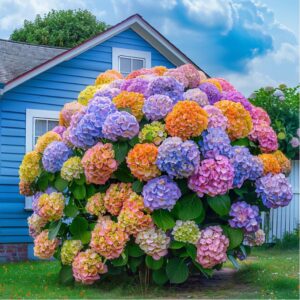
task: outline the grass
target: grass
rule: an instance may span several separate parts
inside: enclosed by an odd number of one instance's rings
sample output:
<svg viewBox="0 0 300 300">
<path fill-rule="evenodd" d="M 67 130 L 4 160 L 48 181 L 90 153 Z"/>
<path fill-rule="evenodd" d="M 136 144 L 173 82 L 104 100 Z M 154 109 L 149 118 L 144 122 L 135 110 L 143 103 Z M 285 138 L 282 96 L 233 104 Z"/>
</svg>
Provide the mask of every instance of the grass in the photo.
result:
<svg viewBox="0 0 300 300">
<path fill-rule="evenodd" d="M 226 263 L 226 270 L 216 274 L 212 280 L 207 280 L 203 278 L 194 277 L 183 285 L 159 287 L 155 286 L 150 287 L 146 297 L 141 292 L 137 279 L 130 277 L 114 277 L 98 283 L 92 286 L 83 286 L 79 284 L 75 284 L 70 286 L 59 285 L 57 276 L 59 269 L 59 262 L 29 262 L 4 264 L 0 265 L 0 298 L 48 298 L 46 299 L 61 298 L 65 299 L 72 298 L 98 298 L 102 299 L 131 298 L 135 299 L 140 298 L 198 298 L 257 299 L 299 299 L 298 282 L 299 271 L 298 260 L 299 259 L 298 250 L 280 250 L 270 249 L 262 251 L 256 250 L 248 260 L 242 263 L 242 267 L 240 271 L 232 271 Z"/>
</svg>

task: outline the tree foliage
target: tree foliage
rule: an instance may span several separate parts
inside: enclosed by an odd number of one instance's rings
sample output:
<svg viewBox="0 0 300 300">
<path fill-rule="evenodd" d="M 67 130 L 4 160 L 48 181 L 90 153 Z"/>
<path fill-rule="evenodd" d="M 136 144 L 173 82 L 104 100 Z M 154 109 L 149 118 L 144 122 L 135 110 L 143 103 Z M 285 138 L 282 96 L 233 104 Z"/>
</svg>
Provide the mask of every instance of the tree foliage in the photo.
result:
<svg viewBox="0 0 300 300">
<path fill-rule="evenodd" d="M 22 28 L 15 29 L 9 38 L 14 41 L 25 42 L 33 44 L 42 45 L 70 48 L 75 46 L 107 29 L 109 27 L 106 23 L 97 20 L 93 14 L 87 10 L 53 10 L 43 16 L 37 15 L 34 21 L 25 20 Z"/>
</svg>

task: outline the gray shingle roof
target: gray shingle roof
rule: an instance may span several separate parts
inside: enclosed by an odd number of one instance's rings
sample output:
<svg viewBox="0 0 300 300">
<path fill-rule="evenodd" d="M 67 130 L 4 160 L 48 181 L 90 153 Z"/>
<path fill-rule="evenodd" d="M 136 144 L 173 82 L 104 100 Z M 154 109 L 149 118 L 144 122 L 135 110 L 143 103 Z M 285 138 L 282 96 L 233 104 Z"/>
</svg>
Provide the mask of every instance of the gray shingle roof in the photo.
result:
<svg viewBox="0 0 300 300">
<path fill-rule="evenodd" d="M 61 53 L 66 51 L 67 49 L 63 48 L 59 48 L 43 46 L 40 46 L 24 43 L 0 39 L 0 83 L 6 83 L 24 73 L 30 70 L 44 62 L 56 56 Z"/>
</svg>

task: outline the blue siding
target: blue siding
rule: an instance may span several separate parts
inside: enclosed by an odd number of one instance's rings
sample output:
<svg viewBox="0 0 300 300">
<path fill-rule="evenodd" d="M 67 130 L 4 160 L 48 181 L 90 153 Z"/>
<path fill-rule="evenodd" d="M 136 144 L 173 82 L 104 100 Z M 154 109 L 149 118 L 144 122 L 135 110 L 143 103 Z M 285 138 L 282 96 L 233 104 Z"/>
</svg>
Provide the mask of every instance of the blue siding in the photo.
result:
<svg viewBox="0 0 300 300">
<path fill-rule="evenodd" d="M 130 29 L 121 33 L 116 36 L 68 61 L 62 63 L 33 78 L 4 94 L 0 100 L 0 243 L 19 242 L 32 242 L 31 238 L 28 236 L 26 219 L 31 213 L 24 211 L 24 197 L 18 194 L 18 168 L 23 156 L 25 152 L 25 117 L 26 109 L 60 110 L 65 103 L 75 100 L 78 94 L 85 86 L 93 83 L 98 74 L 112 68 L 112 47 L 117 47 L 145 51 L 151 51 L 152 62 L 152 66 L 163 65 L 167 67 L 174 67 L 170 62 L 140 36 Z"/>
</svg>

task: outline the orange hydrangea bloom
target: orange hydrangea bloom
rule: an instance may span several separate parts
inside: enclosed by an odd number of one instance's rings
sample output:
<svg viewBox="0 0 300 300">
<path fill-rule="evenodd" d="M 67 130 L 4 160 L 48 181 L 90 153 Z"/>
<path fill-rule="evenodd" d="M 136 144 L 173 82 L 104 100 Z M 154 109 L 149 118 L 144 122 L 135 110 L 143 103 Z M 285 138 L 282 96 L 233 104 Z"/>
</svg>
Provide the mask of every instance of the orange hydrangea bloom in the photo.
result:
<svg viewBox="0 0 300 300">
<path fill-rule="evenodd" d="M 107 70 L 106 72 L 99 74 L 95 82 L 95 85 L 106 84 L 108 84 L 115 80 L 119 79 L 123 79 L 123 78 L 122 74 L 115 70 Z"/>
<path fill-rule="evenodd" d="M 142 109 L 144 104 L 144 95 L 139 93 L 124 91 L 122 91 L 119 95 L 113 98 L 113 102 L 116 106 L 118 108 L 128 108 L 132 111 L 131 112 L 137 119 L 139 121 L 142 119 L 143 115 Z"/>
<path fill-rule="evenodd" d="M 228 119 L 228 123 L 227 132 L 231 140 L 233 140 L 245 137 L 251 132 L 253 126 L 252 121 L 250 114 L 244 107 L 242 104 L 234 102 L 227 100 L 222 100 L 215 103 L 214 106 L 220 109 L 225 117 Z"/>
<path fill-rule="evenodd" d="M 182 138 L 184 140 L 194 137 L 198 136 L 207 128 L 208 124 L 208 115 L 206 111 L 200 107 L 197 103 L 193 101 L 186 100 L 184 101 L 180 101 L 174 106 L 172 111 L 168 114 L 165 120 L 166 124 L 166 129 L 169 134 L 174 137 L 175 136 Z"/>
<path fill-rule="evenodd" d="M 152 69 L 156 75 L 160 76 L 164 75 L 164 74 L 168 69 L 164 66 L 155 66 L 157 67 L 153 67 Z"/>
<path fill-rule="evenodd" d="M 160 175 L 160 171 L 155 163 L 158 153 L 158 148 L 153 144 L 146 143 L 142 144 L 136 144 L 129 152 L 126 160 L 127 164 L 131 171 L 134 176 L 140 180 L 147 181 L 151 179 Z"/>
<path fill-rule="evenodd" d="M 276 157 L 272 154 L 269 154 L 266 153 L 258 155 L 259 159 L 262 161 L 264 169 L 264 174 L 270 173 L 275 174 L 280 173 L 281 171 L 280 165 Z"/>
<path fill-rule="evenodd" d="M 271 154 L 273 154 L 277 160 L 280 166 L 281 172 L 281 173 L 285 173 L 283 174 L 288 175 L 291 171 L 291 161 L 281 152 L 283 151 L 278 150 Z"/>
</svg>

